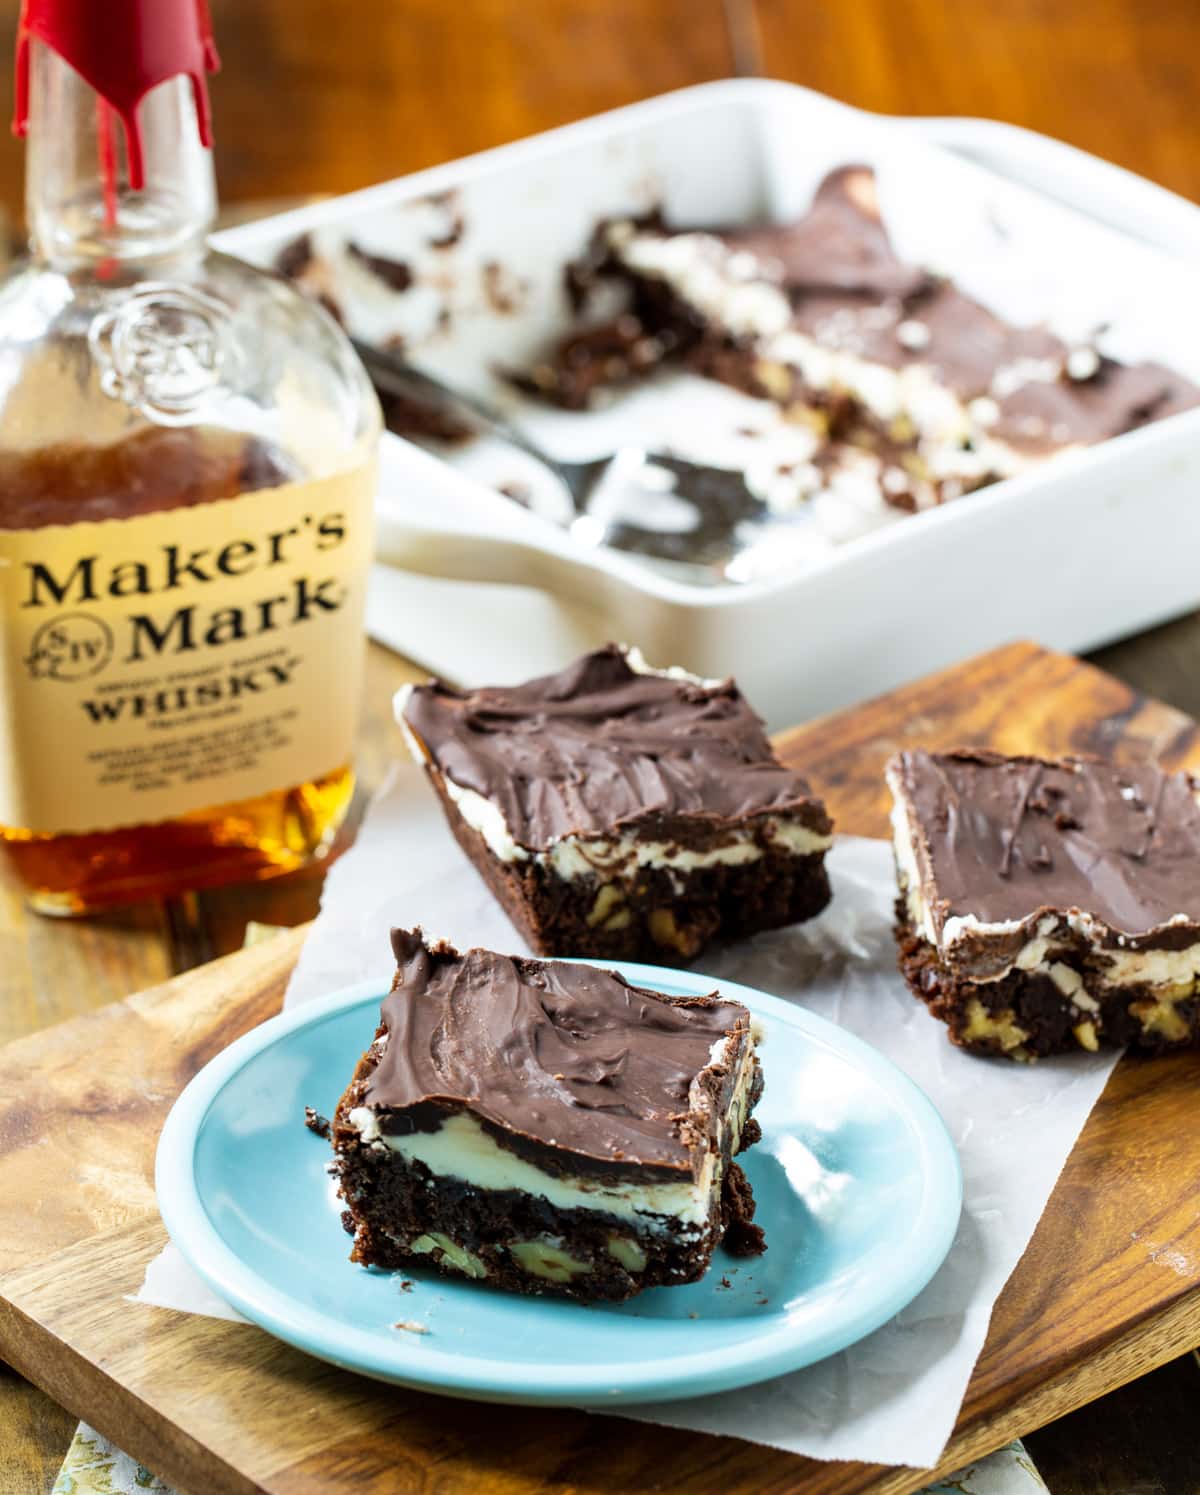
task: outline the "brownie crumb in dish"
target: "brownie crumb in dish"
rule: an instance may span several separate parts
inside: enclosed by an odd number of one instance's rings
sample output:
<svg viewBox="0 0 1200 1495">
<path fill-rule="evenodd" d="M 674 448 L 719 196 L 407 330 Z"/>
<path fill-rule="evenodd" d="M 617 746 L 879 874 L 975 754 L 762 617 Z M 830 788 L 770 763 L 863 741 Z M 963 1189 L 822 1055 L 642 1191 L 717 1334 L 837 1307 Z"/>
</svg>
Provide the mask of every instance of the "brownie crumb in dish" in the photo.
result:
<svg viewBox="0 0 1200 1495">
<path fill-rule="evenodd" d="M 396 711 L 414 756 L 424 765 L 453 833 L 530 947 L 543 954 L 682 963 L 694 959 L 713 937 L 737 937 L 811 918 L 831 896 L 823 859 L 831 843 L 832 822 L 804 780 L 777 760 L 761 723 L 732 681 L 706 681 L 680 670 L 653 670 L 637 651 L 610 644 L 559 672 L 521 685 L 461 691 L 437 681 L 401 692 Z"/>
<path fill-rule="evenodd" d="M 774 511 L 785 512 L 821 494 L 875 500 L 881 507 L 910 513 L 955 499 L 1068 450 L 1084 447 L 1200 404 L 1200 388 L 1156 363 L 1121 364 L 1090 344 L 1073 347 L 1044 326 L 1012 327 L 945 279 L 898 259 L 883 221 L 874 172 L 865 166 L 844 166 L 829 173 L 799 221 L 748 228 L 688 229 L 669 224 L 659 214 L 603 220 L 583 256 L 566 270 L 569 299 L 581 320 L 516 380 L 523 389 L 570 408 L 585 408 L 606 389 L 635 381 L 664 364 L 687 368 L 776 403 L 808 436 L 808 457 L 771 476 L 761 495 Z M 593 296 L 610 304 L 615 285 L 627 299 L 617 315 L 593 326 L 586 313 Z"/>
<path fill-rule="evenodd" d="M 1114 1044 L 1158 1052 L 1200 1042 L 1200 780 L 1187 773 L 1168 774 L 1154 764 L 1116 765 L 1070 757 L 1059 761 L 973 750 L 901 753 L 888 766 L 899 896 L 895 910 L 899 965 L 911 989 L 949 1029 L 952 1041 L 974 1052 L 1020 1059 Z"/>
<path fill-rule="evenodd" d="M 345 1224 L 354 1237 L 352 1261 L 394 1270 L 421 1265 L 519 1293 L 551 1293 L 586 1301 L 621 1301 L 648 1287 L 692 1282 L 702 1276 L 720 1242 L 737 1255 L 764 1250 L 749 1183 L 733 1158 L 760 1136 L 752 1114 L 763 1087 L 748 1010 L 716 996 L 677 998 L 632 986 L 613 972 L 567 962 L 549 962 L 426 943 L 419 931 L 395 930 L 391 938 L 399 967 L 374 1040 L 360 1061 L 334 1117 L 333 1139 Z"/>
</svg>

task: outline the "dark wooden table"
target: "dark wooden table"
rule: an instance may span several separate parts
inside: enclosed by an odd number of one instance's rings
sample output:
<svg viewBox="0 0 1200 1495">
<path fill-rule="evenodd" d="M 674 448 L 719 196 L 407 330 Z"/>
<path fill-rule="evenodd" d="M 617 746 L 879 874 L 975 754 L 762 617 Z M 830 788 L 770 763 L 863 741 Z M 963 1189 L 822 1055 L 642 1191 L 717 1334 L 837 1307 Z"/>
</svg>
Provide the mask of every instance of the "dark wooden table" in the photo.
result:
<svg viewBox="0 0 1200 1495">
<path fill-rule="evenodd" d="M 214 83 L 219 181 L 227 204 L 347 190 L 676 87 L 737 73 L 786 77 L 882 112 L 986 114 L 1057 135 L 1200 200 L 1200 4 L 1193 0 L 849 0 L 457 0 L 360 0 L 344 9 L 328 0 L 210 0 L 226 69 Z M 16 891 L 0 874 L 1 1041 L 98 1006 L 240 945 L 247 921 L 296 924 L 316 912 L 319 873 L 71 924 L 50 923 L 27 915 Z M 1191 1360 L 1178 1362 L 1033 1436 L 1030 1447 L 1057 1495 L 1196 1495 L 1200 1490 L 1200 1458 L 1193 1418 L 1200 1376 Z M 0 1492 L 23 1495 L 50 1490 L 74 1421 L 39 1392 L 0 1371 Z M 1105 650 L 1095 660 L 1135 686 L 1200 716 L 1200 614 Z M 387 701 L 409 667 L 374 648 L 360 757 L 364 784 L 374 783 L 392 746 Z M 20 215 L 21 148 L 0 133 L 0 218 Z M 0 0 L 0 34 L 12 35 L 20 0 Z M 11 81 L 0 75 L 0 115 L 11 115 Z"/>
<path fill-rule="evenodd" d="M 209 0 L 225 68 L 214 84 L 219 182 L 226 201 L 348 190 L 677 87 L 738 73 L 777 76 L 813 86 L 861 106 L 891 113 L 988 115 L 1058 135 L 1200 200 L 1200 7 L 1192 0 L 736 0 L 454 0 Z M 0 138 L 0 205 L 15 214 L 20 203 L 21 149 L 4 134 Z M 12 35 L 20 0 L 0 0 L 0 36 Z M 0 116 L 11 117 L 11 78 L 0 68 Z"/>
</svg>

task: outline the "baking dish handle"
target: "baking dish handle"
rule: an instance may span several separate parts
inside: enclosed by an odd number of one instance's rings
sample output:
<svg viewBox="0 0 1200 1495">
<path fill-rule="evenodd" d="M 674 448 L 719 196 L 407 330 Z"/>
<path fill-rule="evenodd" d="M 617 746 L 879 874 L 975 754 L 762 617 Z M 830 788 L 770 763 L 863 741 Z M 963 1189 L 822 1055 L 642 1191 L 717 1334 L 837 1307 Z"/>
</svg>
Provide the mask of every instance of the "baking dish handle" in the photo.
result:
<svg viewBox="0 0 1200 1495">
<path fill-rule="evenodd" d="M 910 133 L 958 153 L 1001 175 L 1017 181 L 1127 235 L 1178 256 L 1200 259 L 1200 206 L 1129 171 L 1065 143 L 1020 127 L 990 120 L 965 117 L 912 118 L 901 122 Z"/>
<path fill-rule="evenodd" d="M 472 530 L 409 524 L 391 513 L 377 511 L 374 559 L 377 563 L 436 579 L 534 587 L 590 605 L 598 605 L 613 578 L 591 558 L 577 555 L 570 540 L 551 535 L 534 541 L 493 529 Z"/>
</svg>

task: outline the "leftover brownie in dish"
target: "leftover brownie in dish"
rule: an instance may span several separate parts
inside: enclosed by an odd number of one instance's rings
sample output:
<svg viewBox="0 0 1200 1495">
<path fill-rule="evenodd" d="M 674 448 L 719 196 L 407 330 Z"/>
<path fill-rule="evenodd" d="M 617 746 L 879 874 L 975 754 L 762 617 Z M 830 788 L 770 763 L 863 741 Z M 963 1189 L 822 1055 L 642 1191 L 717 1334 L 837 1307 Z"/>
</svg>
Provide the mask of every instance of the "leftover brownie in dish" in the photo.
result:
<svg viewBox="0 0 1200 1495">
<path fill-rule="evenodd" d="M 882 218 L 874 173 L 864 166 L 846 166 L 829 173 L 800 221 L 759 227 L 692 230 L 670 225 L 659 215 L 603 221 L 585 255 L 567 270 L 568 293 L 582 323 L 516 380 L 522 387 L 568 407 L 584 408 L 605 388 L 637 380 L 664 364 L 681 365 L 777 403 L 808 432 L 807 457 L 757 480 L 770 509 L 783 513 L 823 493 L 858 501 L 870 493 L 883 506 L 910 512 L 951 500 L 1067 450 L 1084 447 L 1200 403 L 1200 389 L 1173 371 L 1151 363 L 1121 365 L 1090 344 L 1072 347 L 1043 326 L 1012 327 L 943 278 L 898 259 Z M 618 315 L 593 326 L 586 312 L 597 290 L 610 297 L 614 282 L 625 290 L 627 303 Z"/>
<path fill-rule="evenodd" d="M 1167 774 L 1151 763 L 1126 766 L 1069 758 L 1059 761 L 965 749 L 944 754 L 900 753 L 888 766 L 899 893 L 896 910 L 899 965 L 910 987 L 949 1028 L 952 1041 L 975 1052 L 1019 1059 L 1110 1043 L 1160 1051 L 1200 1040 L 1200 781 L 1187 773 Z"/>
<path fill-rule="evenodd" d="M 615 973 L 573 963 L 544 961 L 426 944 L 419 931 L 396 930 L 391 938 L 399 967 L 376 1034 L 337 1108 L 333 1136 L 347 1229 L 354 1232 L 353 1261 L 389 1269 L 422 1265 L 522 1293 L 555 1293 L 586 1301 L 620 1301 L 648 1287 L 692 1282 L 702 1275 L 722 1238 L 737 1255 L 763 1250 L 750 1188 L 734 1156 L 760 1135 L 751 1115 L 763 1086 L 747 1009 L 715 997 L 672 997 L 632 986 Z"/>
<path fill-rule="evenodd" d="M 807 919 L 822 910 L 831 895 L 823 859 L 831 843 L 832 823 L 804 780 L 777 760 L 759 719 L 731 680 L 705 681 L 679 670 L 652 670 L 636 651 L 610 644 L 554 674 L 516 686 L 457 690 L 438 681 L 402 692 L 396 711 L 414 755 L 424 764 L 456 838 L 530 946 L 544 954 L 686 962 L 716 936 L 738 936 Z"/>
</svg>

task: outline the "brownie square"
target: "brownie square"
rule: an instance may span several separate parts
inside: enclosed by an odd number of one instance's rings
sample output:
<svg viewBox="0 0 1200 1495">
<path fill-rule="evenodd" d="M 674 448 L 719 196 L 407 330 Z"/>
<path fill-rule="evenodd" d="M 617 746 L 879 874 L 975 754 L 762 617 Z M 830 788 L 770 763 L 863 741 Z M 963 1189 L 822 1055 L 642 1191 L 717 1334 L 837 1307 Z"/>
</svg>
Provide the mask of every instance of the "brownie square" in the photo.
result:
<svg viewBox="0 0 1200 1495">
<path fill-rule="evenodd" d="M 675 998 L 632 986 L 617 974 L 580 964 L 543 961 L 425 943 L 420 931 L 396 931 L 391 936 L 399 968 L 375 1035 L 337 1108 L 332 1135 L 354 1262 L 386 1268 L 426 1266 L 521 1293 L 554 1293 L 586 1301 L 624 1299 L 650 1286 L 692 1282 L 704 1273 L 721 1238 L 739 1255 L 763 1250 L 750 1188 L 733 1157 L 759 1137 L 752 1114 L 763 1084 L 747 1009 L 714 996 Z"/>
<path fill-rule="evenodd" d="M 1021 1059 L 1109 1043 L 1160 1051 L 1195 1043 L 1200 1035 L 1200 781 L 1188 773 L 1167 774 L 1153 764 L 1122 766 L 1073 758 L 1057 761 L 974 750 L 900 753 L 887 767 L 899 888 L 895 923 L 900 967 L 912 991 L 949 1027 L 952 1041 L 975 1052 Z"/>
<path fill-rule="evenodd" d="M 532 949 L 547 955 L 688 962 L 715 936 L 736 937 L 806 919 L 821 911 L 830 895 L 824 860 L 833 824 L 803 779 L 777 761 L 761 723 L 732 681 L 705 681 L 679 670 L 654 671 L 633 651 L 612 644 L 551 675 L 518 686 L 459 691 L 438 681 L 408 690 L 398 703 L 398 716 L 415 757 L 424 764 L 456 838 Z"/>
</svg>

